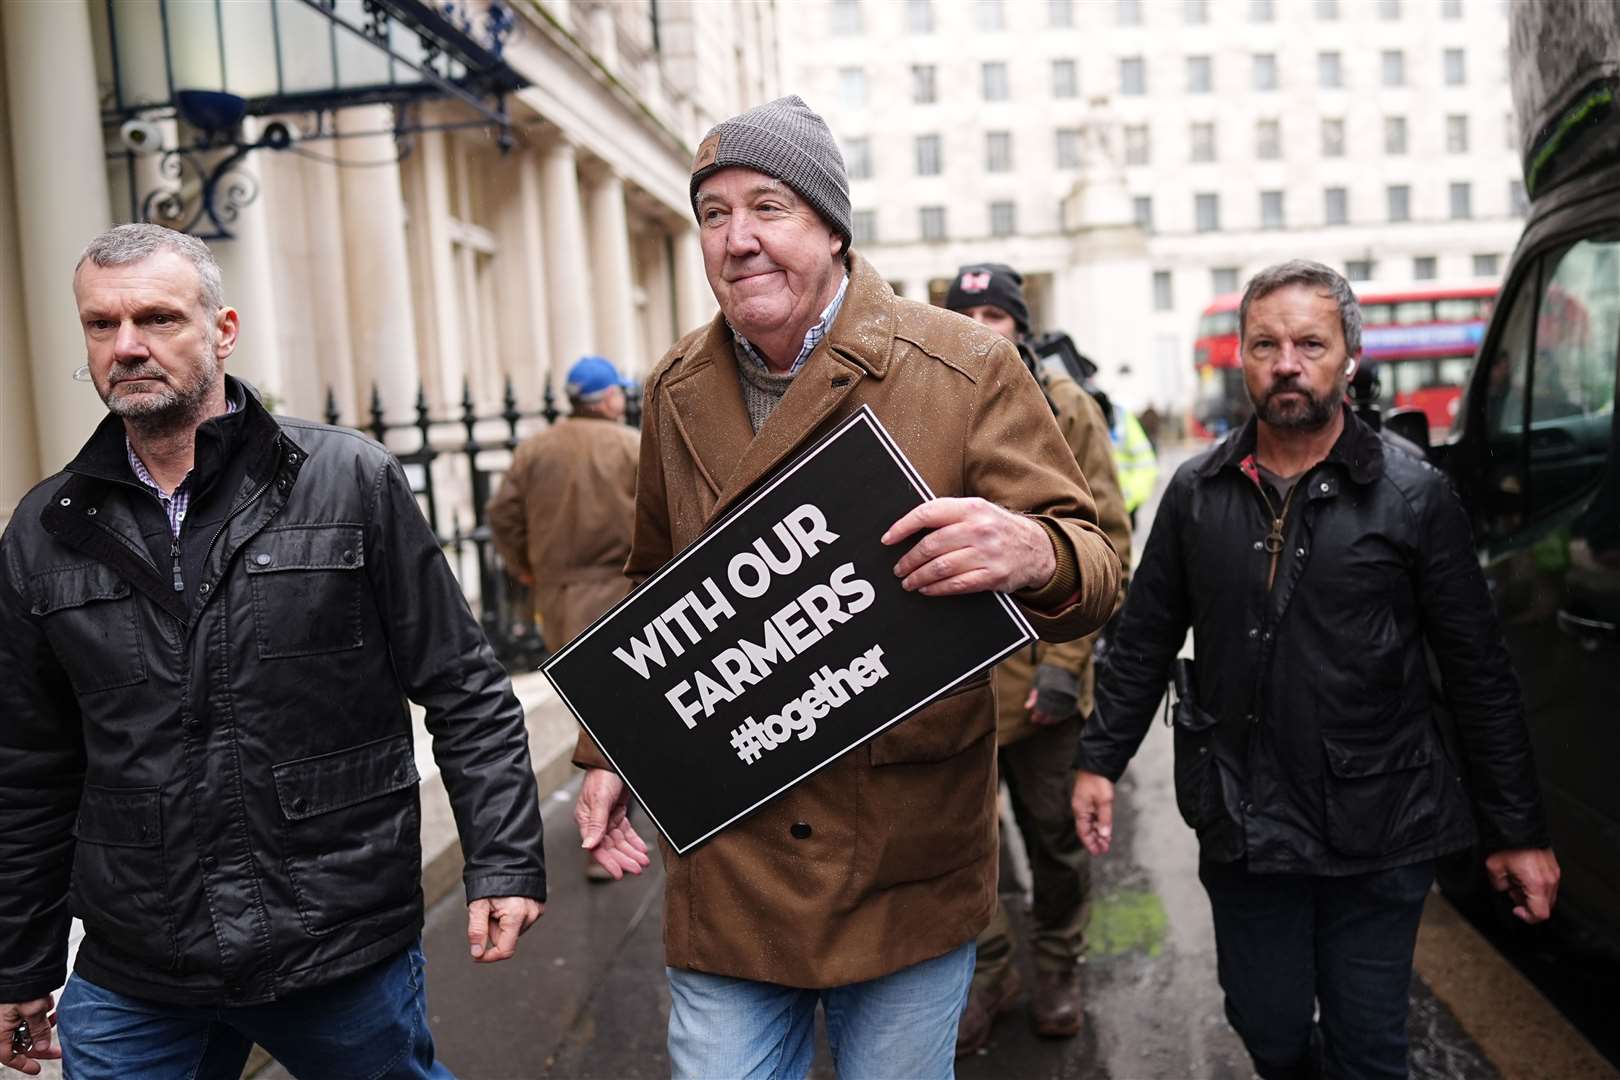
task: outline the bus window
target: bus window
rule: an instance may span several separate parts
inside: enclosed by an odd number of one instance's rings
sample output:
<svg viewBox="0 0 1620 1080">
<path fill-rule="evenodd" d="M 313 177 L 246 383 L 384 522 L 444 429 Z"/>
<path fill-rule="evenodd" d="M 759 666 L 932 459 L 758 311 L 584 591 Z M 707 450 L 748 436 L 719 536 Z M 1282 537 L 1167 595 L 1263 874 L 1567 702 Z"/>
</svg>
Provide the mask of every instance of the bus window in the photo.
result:
<svg viewBox="0 0 1620 1080">
<path fill-rule="evenodd" d="M 1390 304 L 1362 304 L 1363 321 L 1365 325 L 1381 325 L 1389 323 L 1391 317 Z"/>
<path fill-rule="evenodd" d="M 1228 311 L 1207 313 L 1201 317 L 1198 326 L 1198 336 L 1202 338 L 1238 334 L 1238 313 L 1234 310 Z"/>
<path fill-rule="evenodd" d="M 1434 304 L 1424 299 L 1423 301 L 1404 301 L 1394 305 L 1393 322 L 1398 325 L 1416 325 L 1434 322 Z"/>
<path fill-rule="evenodd" d="M 1443 322 L 1455 322 L 1468 321 L 1483 317 L 1488 312 L 1482 312 L 1482 298 L 1448 298 L 1435 301 L 1435 320 Z"/>
</svg>

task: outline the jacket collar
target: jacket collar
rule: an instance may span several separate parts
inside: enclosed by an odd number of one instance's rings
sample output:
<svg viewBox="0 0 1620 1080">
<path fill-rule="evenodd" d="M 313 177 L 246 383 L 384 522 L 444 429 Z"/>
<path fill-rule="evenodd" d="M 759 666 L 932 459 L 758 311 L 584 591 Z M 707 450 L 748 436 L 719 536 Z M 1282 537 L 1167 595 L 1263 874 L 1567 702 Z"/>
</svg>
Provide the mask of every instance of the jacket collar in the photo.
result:
<svg viewBox="0 0 1620 1080">
<path fill-rule="evenodd" d="M 1344 428 L 1324 460 L 1342 466 L 1353 482 L 1362 485 L 1373 483 L 1384 471 L 1383 444 L 1376 431 L 1364 422 L 1347 406 L 1341 406 L 1344 417 Z M 1257 442 L 1257 420 L 1252 414 L 1243 427 L 1223 440 L 1197 469 L 1195 474 L 1201 480 L 1207 480 L 1227 468 L 1238 469 L 1243 461 L 1255 453 Z"/>
<path fill-rule="evenodd" d="M 895 295 L 879 274 L 859 254 L 848 255 L 849 282 L 842 307 L 824 339 L 811 353 L 776 409 L 756 435 L 751 426 L 743 400 L 732 333 L 723 315 L 717 315 L 686 357 L 681 369 L 662 386 L 671 406 L 673 423 L 700 475 L 718 500 L 712 512 L 716 516 L 813 436 L 864 378 L 883 379 L 890 366 L 897 316 Z"/>
<path fill-rule="evenodd" d="M 229 375 L 225 377 L 225 396 L 237 405 L 237 411 L 211 418 L 196 428 L 193 493 L 199 493 L 221 473 L 233 456 L 240 452 L 249 453 L 249 474 L 261 479 L 269 467 L 273 467 L 274 442 L 281 429 L 261 403 L 256 388 Z M 103 481 L 131 483 L 136 481 L 128 462 L 125 427 L 122 419 L 109 412 L 66 468 L 67 472 Z"/>
</svg>

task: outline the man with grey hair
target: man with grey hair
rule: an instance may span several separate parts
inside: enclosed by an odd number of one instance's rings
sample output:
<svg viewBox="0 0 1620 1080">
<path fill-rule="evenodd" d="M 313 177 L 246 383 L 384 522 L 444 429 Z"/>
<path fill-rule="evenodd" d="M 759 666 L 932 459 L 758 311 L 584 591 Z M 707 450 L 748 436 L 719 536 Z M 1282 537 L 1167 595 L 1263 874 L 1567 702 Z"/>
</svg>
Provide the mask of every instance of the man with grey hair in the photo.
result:
<svg viewBox="0 0 1620 1080">
<path fill-rule="evenodd" d="M 1098 685 L 1096 711 L 1081 736 L 1073 801 L 1081 841 L 1097 856 L 1111 845 L 1114 787 L 1149 727 L 1176 664 L 1175 779 L 1177 806 L 1200 840 L 1200 875 L 1211 902 L 1226 1011 L 1264 1078 L 1406 1076 L 1406 1001 L 1418 922 L 1438 857 L 1478 845 L 1494 886 L 1511 894 L 1519 919 L 1544 921 L 1555 903 L 1560 868 L 1549 846 L 1520 696 L 1474 550 L 1468 517 L 1441 473 L 1386 444 L 1346 406 L 1345 392 L 1360 355 L 1360 311 L 1347 281 L 1321 264 L 1295 260 L 1260 272 L 1248 284 L 1240 308 L 1240 360 L 1255 414 L 1242 429 L 1180 467 L 1162 499 Z M 1425 647 L 1439 660 L 1444 700 L 1432 696 Z M 1197 662 L 1174 659 L 1191 627 Z M 1440 725 L 1442 702 L 1455 724 Z"/>
<path fill-rule="evenodd" d="M 849 179 L 826 122 L 795 96 L 729 118 L 711 130 L 697 148 L 690 185 L 707 274 L 721 314 L 677 342 L 648 379 L 633 539 L 627 572 L 638 581 L 654 572 L 794 455 L 862 406 L 870 406 L 937 497 L 893 524 L 881 540 L 897 547 L 895 572 L 906 588 L 930 597 L 996 589 L 1012 594 L 1042 638 L 1067 641 L 1096 629 L 1111 613 L 1120 561 L 1097 526 L 1093 499 L 1038 387 L 1009 340 L 953 313 L 896 297 L 876 269 L 851 250 Z M 792 1077 L 805 1075 L 813 1059 L 816 1008 L 822 1006 L 837 1070 L 842 1077 L 948 1078 L 973 965 L 974 939 L 994 910 L 996 881 L 995 710 L 988 677 L 980 676 L 835 761 L 682 857 L 664 845 L 666 959 L 671 995 L 669 1052 L 676 1077 Z M 628 790 L 597 747 L 582 734 L 574 760 L 587 769 L 576 811 L 584 845 L 617 877 L 647 864 L 646 846 L 624 819 Z"/>
<path fill-rule="evenodd" d="M 423 920 L 416 757 L 407 697 L 421 704 L 464 849 L 470 954 L 482 963 L 511 957 L 519 934 L 541 915 L 545 886 L 538 803 L 523 714 L 394 458 L 358 433 L 270 415 L 249 386 L 223 373 L 238 338 L 239 314 L 224 303 L 218 265 L 200 241 L 151 224 L 123 225 L 91 241 L 75 270 L 74 288 L 92 382 L 110 413 L 69 465 L 24 496 L 0 544 L 0 1065 L 37 1075 L 41 1059 L 63 1057 L 66 1074 L 84 1080 L 166 1076 L 237 1077 L 256 1041 L 298 1076 L 443 1077 L 427 1025 L 420 936 Z M 52 1040 L 52 991 L 64 982 L 70 914 L 86 932 L 56 1014 L 62 1045 Z"/>
</svg>

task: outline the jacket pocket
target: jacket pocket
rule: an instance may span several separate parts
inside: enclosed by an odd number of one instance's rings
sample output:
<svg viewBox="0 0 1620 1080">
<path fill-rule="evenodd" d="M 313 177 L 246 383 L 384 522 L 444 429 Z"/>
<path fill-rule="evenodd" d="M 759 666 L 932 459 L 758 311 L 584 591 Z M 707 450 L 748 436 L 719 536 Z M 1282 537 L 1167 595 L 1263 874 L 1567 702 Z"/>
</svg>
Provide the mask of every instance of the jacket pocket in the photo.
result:
<svg viewBox="0 0 1620 1080">
<path fill-rule="evenodd" d="M 42 617 L 45 632 L 76 693 L 85 694 L 138 684 L 147 678 L 136 603 L 129 584 L 111 568 L 99 563 L 87 563 L 34 574 L 28 581 L 32 614 Z"/>
<path fill-rule="evenodd" d="M 163 838 L 160 788 L 110 788 L 85 785 L 74 830 L 75 840 L 69 907 L 95 939 L 126 955 L 162 971 L 174 970 L 178 962 L 172 910 L 167 893 L 168 878 Z"/>
<path fill-rule="evenodd" d="M 287 856 L 282 861 L 303 925 L 310 935 L 322 936 L 378 909 L 407 906 L 419 892 L 421 855 L 419 799 L 415 790 L 419 780 L 410 736 L 401 734 L 340 751 L 273 766 L 273 778 L 285 826 Z"/>
<path fill-rule="evenodd" d="M 364 533 L 360 525 L 301 525 L 264 530 L 245 546 L 244 564 L 251 586 L 259 658 L 266 659 L 297 657 L 360 648 L 363 644 L 362 602 L 364 597 Z"/>
<path fill-rule="evenodd" d="M 1435 824 L 1439 809 L 1438 790 L 1434 777 L 1435 750 L 1426 719 L 1414 718 L 1393 729 L 1387 728 L 1322 735 L 1327 764 L 1325 811 L 1326 839 L 1332 848 L 1348 856 L 1371 857 L 1394 853 L 1416 841 Z"/>
<path fill-rule="evenodd" d="M 965 685 L 954 690 L 872 739 L 869 745 L 870 762 L 873 766 L 895 764 L 937 762 L 955 756 L 986 734 L 995 730 L 996 723 L 993 697 L 988 675 L 974 677 Z"/>
<path fill-rule="evenodd" d="M 1217 723 L 1216 717 L 1200 708 L 1188 698 L 1177 702 L 1173 712 L 1174 766 L 1174 783 L 1178 809 L 1184 821 L 1195 830 L 1210 826 L 1220 817 L 1223 805 L 1220 774 L 1214 742 Z"/>
</svg>

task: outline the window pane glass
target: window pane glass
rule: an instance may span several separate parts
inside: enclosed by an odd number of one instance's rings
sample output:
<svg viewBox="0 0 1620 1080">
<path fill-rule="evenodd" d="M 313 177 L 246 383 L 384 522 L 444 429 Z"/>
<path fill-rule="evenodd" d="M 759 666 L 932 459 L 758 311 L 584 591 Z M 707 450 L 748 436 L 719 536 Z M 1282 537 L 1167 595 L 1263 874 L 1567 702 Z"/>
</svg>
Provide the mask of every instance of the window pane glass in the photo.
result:
<svg viewBox="0 0 1620 1080">
<path fill-rule="evenodd" d="M 1052 76 L 1053 96 L 1059 98 L 1072 98 L 1078 96 L 1078 87 L 1077 68 L 1074 60 L 1062 59 L 1052 61 Z"/>
<path fill-rule="evenodd" d="M 1434 304 L 1426 299 L 1418 301 L 1405 301 L 1395 304 L 1393 310 L 1393 322 L 1397 325 L 1415 325 L 1428 323 L 1434 321 Z"/>
<path fill-rule="evenodd" d="M 1141 57 L 1124 58 L 1119 61 L 1121 94 L 1140 95 L 1145 93 L 1145 62 Z"/>
</svg>

